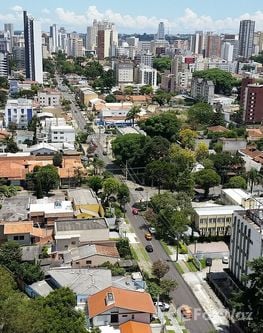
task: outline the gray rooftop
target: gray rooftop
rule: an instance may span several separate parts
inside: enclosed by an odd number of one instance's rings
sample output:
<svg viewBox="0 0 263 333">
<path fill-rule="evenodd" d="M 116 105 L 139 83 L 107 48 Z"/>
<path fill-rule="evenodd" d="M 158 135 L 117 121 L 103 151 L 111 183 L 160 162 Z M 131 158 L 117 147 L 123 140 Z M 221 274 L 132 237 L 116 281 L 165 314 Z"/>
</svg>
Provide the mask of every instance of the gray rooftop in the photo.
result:
<svg viewBox="0 0 263 333">
<path fill-rule="evenodd" d="M 74 292 L 78 295 L 88 295 L 86 296 L 92 295 L 112 285 L 111 271 L 106 269 L 71 269 L 60 268 L 56 269 L 52 269 L 46 272 L 46 279 L 49 275 L 60 287 L 68 287 Z"/>
<path fill-rule="evenodd" d="M 33 291 L 40 296 L 46 297 L 50 292 L 54 291 L 53 290 L 45 280 L 41 280 L 43 281 L 39 281 L 32 284 L 30 286 Z"/>
<path fill-rule="evenodd" d="M 95 194 L 92 190 L 88 189 L 74 189 L 72 190 L 68 190 L 67 192 L 69 199 L 74 201 L 75 205 L 97 204 L 98 204 L 98 200 Z"/>
<path fill-rule="evenodd" d="M 108 226 L 104 218 L 99 218 L 97 219 L 79 219 L 63 220 L 59 220 L 55 221 L 55 228 L 56 232 L 76 231 L 85 230 L 104 229 L 108 229 Z"/>
<path fill-rule="evenodd" d="M 96 245 L 92 244 L 94 245 L 87 245 L 72 249 L 71 250 L 66 252 L 63 254 L 64 260 L 65 263 L 69 263 L 73 260 L 74 261 L 89 257 L 93 255 L 97 254 Z"/>
<path fill-rule="evenodd" d="M 24 246 L 20 249 L 22 249 L 22 261 L 34 261 L 34 260 L 39 258 L 39 254 L 41 253 L 41 249 L 39 245 L 35 245 L 37 246 Z"/>
</svg>

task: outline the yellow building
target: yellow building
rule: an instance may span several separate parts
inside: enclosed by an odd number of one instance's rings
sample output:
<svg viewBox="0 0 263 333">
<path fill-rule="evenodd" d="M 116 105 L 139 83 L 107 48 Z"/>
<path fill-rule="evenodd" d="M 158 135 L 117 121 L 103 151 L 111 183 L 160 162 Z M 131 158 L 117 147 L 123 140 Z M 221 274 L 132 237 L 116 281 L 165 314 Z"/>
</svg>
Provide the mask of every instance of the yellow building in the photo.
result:
<svg viewBox="0 0 263 333">
<path fill-rule="evenodd" d="M 94 99 L 98 98 L 98 94 L 93 91 L 92 88 L 88 87 L 84 87 L 79 89 L 79 93 L 80 103 L 84 105 L 89 106 L 90 101 Z"/>
<path fill-rule="evenodd" d="M 92 190 L 88 189 L 84 189 L 78 188 L 80 189 L 72 189 L 67 191 L 68 200 L 71 200 L 73 205 L 74 211 L 74 216 L 78 219 L 85 219 L 103 217 L 104 215 L 104 210 L 101 204 L 96 195 Z"/>
</svg>

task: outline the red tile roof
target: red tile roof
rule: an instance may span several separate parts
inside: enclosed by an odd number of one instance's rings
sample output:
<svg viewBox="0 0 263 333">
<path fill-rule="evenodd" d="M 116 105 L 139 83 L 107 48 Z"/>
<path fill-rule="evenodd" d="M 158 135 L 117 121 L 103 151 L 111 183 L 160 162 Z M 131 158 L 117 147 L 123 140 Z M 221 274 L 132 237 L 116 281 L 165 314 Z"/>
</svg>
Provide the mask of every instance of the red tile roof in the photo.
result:
<svg viewBox="0 0 263 333">
<path fill-rule="evenodd" d="M 118 308 L 127 309 L 139 312 L 152 314 L 156 312 L 151 296 L 145 292 L 134 291 L 113 287 L 109 287 L 93 295 L 88 298 L 88 308 L 89 318 L 92 318 L 109 310 L 113 308 Z M 113 297 L 113 301 L 107 304 L 107 297 L 109 294 Z"/>
<path fill-rule="evenodd" d="M 120 325 L 120 333 L 152 333 L 152 332 L 151 328 L 149 324 L 141 323 L 133 321 L 129 321 Z"/>
</svg>

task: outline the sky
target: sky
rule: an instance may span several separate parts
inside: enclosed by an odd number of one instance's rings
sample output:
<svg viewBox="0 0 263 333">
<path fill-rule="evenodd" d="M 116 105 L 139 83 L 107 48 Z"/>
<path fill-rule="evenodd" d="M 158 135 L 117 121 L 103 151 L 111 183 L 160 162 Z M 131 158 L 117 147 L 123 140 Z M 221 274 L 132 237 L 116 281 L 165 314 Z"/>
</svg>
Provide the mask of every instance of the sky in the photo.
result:
<svg viewBox="0 0 263 333">
<path fill-rule="evenodd" d="M 217 32 L 238 32 L 240 19 L 252 19 L 256 21 L 256 30 L 263 30 L 263 0 L 257 0 L 180 0 L 95 0 L 91 1 L 87 0 L 47 0 L 43 1 L 37 0 L 1 0 L 0 9 L 0 31 L 2 23 L 14 23 L 15 30 L 23 29 L 22 10 L 26 10 L 33 16 L 41 21 L 43 31 L 48 31 L 50 25 L 55 23 L 59 26 L 65 27 L 69 31 L 86 32 L 86 27 L 95 19 L 100 20 L 107 19 L 115 23 L 119 33 L 156 33 L 159 21 L 164 21 L 166 33 L 176 34 L 177 33 L 192 33 L 196 30 L 212 31 Z"/>
</svg>

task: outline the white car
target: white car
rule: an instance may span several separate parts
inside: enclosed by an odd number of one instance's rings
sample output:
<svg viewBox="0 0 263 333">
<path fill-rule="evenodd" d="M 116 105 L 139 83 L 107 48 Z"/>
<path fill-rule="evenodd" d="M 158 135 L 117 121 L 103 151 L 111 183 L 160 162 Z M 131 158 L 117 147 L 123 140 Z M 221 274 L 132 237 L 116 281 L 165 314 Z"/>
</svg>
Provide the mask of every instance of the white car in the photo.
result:
<svg viewBox="0 0 263 333">
<path fill-rule="evenodd" d="M 159 306 L 159 307 L 162 312 L 167 311 L 169 311 L 170 307 L 171 306 L 167 303 L 163 302 L 158 301 L 160 302 L 155 302 L 154 304 L 155 306 Z"/>
<path fill-rule="evenodd" d="M 156 229 L 153 227 L 149 227 L 148 230 L 151 234 L 156 234 Z"/>
</svg>

